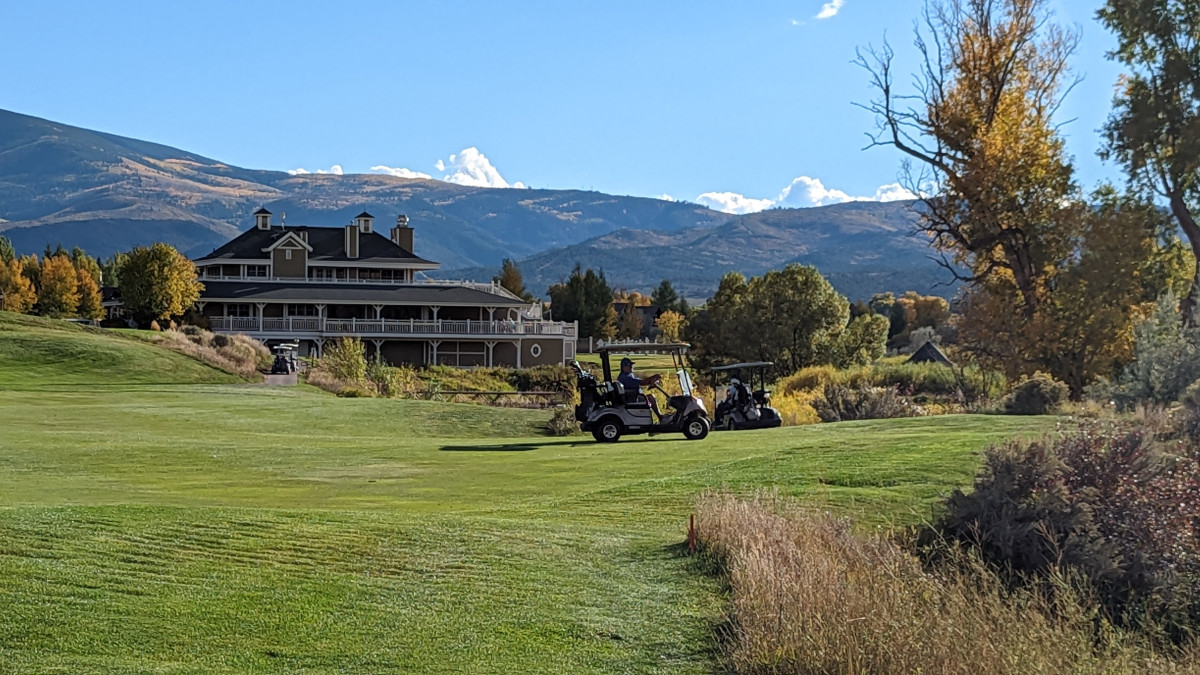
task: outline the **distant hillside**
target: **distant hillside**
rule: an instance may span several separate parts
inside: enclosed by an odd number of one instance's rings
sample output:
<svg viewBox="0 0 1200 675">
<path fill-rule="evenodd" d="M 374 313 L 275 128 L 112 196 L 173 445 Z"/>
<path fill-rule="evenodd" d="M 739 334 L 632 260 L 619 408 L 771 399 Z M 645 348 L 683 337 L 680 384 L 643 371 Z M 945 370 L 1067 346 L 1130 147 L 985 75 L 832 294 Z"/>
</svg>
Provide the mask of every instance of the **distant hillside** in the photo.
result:
<svg viewBox="0 0 1200 675">
<path fill-rule="evenodd" d="M 946 278 L 929 259 L 924 241 L 910 237 L 912 215 L 903 204 L 856 203 L 813 209 L 777 210 L 743 216 L 729 215 L 694 204 L 572 190 L 491 189 L 380 175 L 290 175 L 285 172 L 244 169 L 171 147 L 79 128 L 0 110 L 0 230 L 22 253 L 38 253 L 48 245 L 80 246 L 99 256 L 162 240 L 193 256 L 206 254 L 252 224 L 251 212 L 263 205 L 292 224 L 343 225 L 364 208 L 375 215 L 384 229 L 397 214 L 406 213 L 415 229 L 417 254 L 442 263 L 441 277 L 490 279 L 504 257 L 521 260 L 531 290 L 538 293 L 567 275 L 575 263 L 604 268 L 614 285 L 646 290 L 668 277 L 690 297 L 708 297 L 723 272 L 736 269 L 752 275 L 794 260 L 815 264 L 849 297 L 863 297 L 882 289 L 949 293 L 933 284 Z"/>
<path fill-rule="evenodd" d="M 751 277 L 793 262 L 815 265 L 841 293 L 852 299 L 865 298 L 876 292 L 914 290 L 927 294 L 951 296 L 956 288 L 947 284 L 950 276 L 928 257 L 931 253 L 927 239 L 913 233 L 916 216 L 910 202 L 856 202 L 809 209 L 768 211 L 737 217 L 720 225 L 669 232 L 620 230 L 574 245 L 548 251 L 519 261 L 528 289 L 541 295 L 550 285 L 566 278 L 575 264 L 602 269 L 611 286 L 644 290 L 653 288 L 665 277 L 684 295 L 694 298 L 708 298 L 725 272 L 739 271 Z M 447 271 L 443 276 L 482 280 L 491 278 L 496 270 L 478 268 Z"/>
<path fill-rule="evenodd" d="M 99 256 L 162 239 L 193 255 L 204 254 L 251 225 L 253 211 L 262 205 L 295 224 L 341 225 L 365 208 L 386 223 L 400 213 L 407 213 L 417 231 L 418 253 L 448 266 L 497 265 L 503 257 L 526 257 L 550 247 L 569 245 L 620 228 L 678 229 L 726 222 L 730 216 L 697 205 L 573 190 L 525 190 L 466 187 L 434 180 L 404 179 L 383 175 L 300 175 L 238 168 L 182 150 L 65 125 L 0 110 L 0 230 L 23 252 L 39 252 L 48 244 L 80 245 Z"/>
</svg>

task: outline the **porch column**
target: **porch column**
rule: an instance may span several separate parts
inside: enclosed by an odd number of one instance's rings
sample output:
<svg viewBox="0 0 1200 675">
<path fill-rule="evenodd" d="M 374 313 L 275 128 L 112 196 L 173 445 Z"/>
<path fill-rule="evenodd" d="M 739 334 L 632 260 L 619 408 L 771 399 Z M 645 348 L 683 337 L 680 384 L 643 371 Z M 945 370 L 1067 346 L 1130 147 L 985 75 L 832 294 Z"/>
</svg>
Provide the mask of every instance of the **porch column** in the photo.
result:
<svg viewBox="0 0 1200 675">
<path fill-rule="evenodd" d="M 373 305 L 375 312 L 375 319 L 379 320 L 382 319 L 381 313 L 384 305 L 380 304 Z"/>
<path fill-rule="evenodd" d="M 314 341 L 316 347 L 317 357 L 320 358 L 323 354 L 323 350 L 324 338 L 315 338 Z"/>
<path fill-rule="evenodd" d="M 258 330 L 261 331 L 263 330 L 263 326 L 264 310 L 266 303 L 255 303 L 257 307 L 258 317 Z"/>
<path fill-rule="evenodd" d="M 438 313 L 440 309 L 440 306 L 429 306 L 432 313 L 432 319 L 437 322 L 438 319 Z"/>
<path fill-rule="evenodd" d="M 498 343 L 494 341 L 486 341 L 485 344 L 487 350 L 486 363 L 488 368 L 494 367 L 494 346 Z"/>
<path fill-rule="evenodd" d="M 437 352 L 440 341 L 433 340 L 429 342 L 431 357 L 430 363 L 426 365 L 437 365 Z"/>
<path fill-rule="evenodd" d="M 319 329 L 321 333 L 325 332 L 326 326 L 325 327 L 326 315 L 326 304 L 317 304 L 316 307 L 318 311 L 319 325 Z"/>
<path fill-rule="evenodd" d="M 203 313 L 204 308 L 207 303 L 204 301 L 197 301 L 196 305 L 199 312 Z"/>
<path fill-rule="evenodd" d="M 375 357 L 376 361 L 381 361 L 381 348 L 384 340 L 380 339 L 372 339 L 371 341 L 375 348 Z"/>
<path fill-rule="evenodd" d="M 522 340 L 516 340 L 512 342 L 515 345 L 517 358 L 516 359 L 516 368 L 518 369 L 522 368 Z"/>
</svg>

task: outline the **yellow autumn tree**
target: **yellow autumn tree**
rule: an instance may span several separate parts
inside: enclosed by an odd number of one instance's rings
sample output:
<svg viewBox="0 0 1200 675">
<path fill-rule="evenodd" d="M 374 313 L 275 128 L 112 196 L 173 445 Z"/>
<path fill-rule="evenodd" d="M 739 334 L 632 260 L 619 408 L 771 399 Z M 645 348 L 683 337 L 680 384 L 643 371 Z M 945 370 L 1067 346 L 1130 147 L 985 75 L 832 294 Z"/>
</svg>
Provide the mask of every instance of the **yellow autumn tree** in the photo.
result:
<svg viewBox="0 0 1200 675">
<path fill-rule="evenodd" d="M 655 324 L 666 341 L 673 342 L 677 342 L 681 340 L 683 332 L 687 325 L 687 320 L 681 313 L 671 310 L 666 310 L 661 313 L 656 320 Z"/>
<path fill-rule="evenodd" d="M 75 316 L 80 300 L 78 274 L 69 257 L 65 255 L 56 255 L 44 259 L 41 269 L 41 284 L 38 290 L 38 306 L 40 315 L 53 317 Z"/>
<path fill-rule="evenodd" d="M 31 282 L 24 276 L 22 266 L 18 260 L 12 258 L 6 262 L 0 261 L 0 310 L 21 313 L 27 313 L 31 311 L 37 301 L 37 295 Z"/>
<path fill-rule="evenodd" d="M 148 324 L 152 321 L 181 315 L 195 304 L 204 286 L 197 280 L 197 271 L 194 264 L 170 245 L 159 242 L 149 247 L 136 247 L 128 254 L 120 273 L 119 286 L 124 306 L 140 324 Z"/>
<path fill-rule="evenodd" d="M 91 269 L 85 266 L 76 269 L 78 281 L 79 299 L 77 313 L 79 317 L 96 320 L 101 319 L 104 315 L 101 292 Z"/>
</svg>

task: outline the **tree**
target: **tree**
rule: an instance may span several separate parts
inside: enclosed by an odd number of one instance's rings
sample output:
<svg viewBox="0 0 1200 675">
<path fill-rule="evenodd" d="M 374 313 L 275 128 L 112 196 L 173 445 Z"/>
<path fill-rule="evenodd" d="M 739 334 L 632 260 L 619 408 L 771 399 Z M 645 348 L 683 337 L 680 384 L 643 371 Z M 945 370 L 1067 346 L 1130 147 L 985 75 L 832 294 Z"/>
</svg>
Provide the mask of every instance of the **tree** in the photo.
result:
<svg viewBox="0 0 1200 675">
<path fill-rule="evenodd" d="M 27 256 L 22 256 L 17 260 L 22 269 L 23 276 L 33 285 L 35 292 L 40 288 L 41 282 L 41 265 L 36 255 L 29 255 Z"/>
<path fill-rule="evenodd" d="M 836 367 L 845 368 L 872 363 L 885 355 L 889 323 L 888 319 L 878 314 L 864 314 L 852 319 L 846 329 L 836 339 L 833 346 L 832 361 Z"/>
<path fill-rule="evenodd" d="M 0 234 L 0 263 L 8 263 L 16 259 L 15 249 L 10 239 Z"/>
<path fill-rule="evenodd" d="M 1105 187 L 1091 197 L 1096 206 L 1077 206 L 1074 217 L 1078 220 L 1072 255 L 1054 266 L 1052 290 L 1032 318 L 1013 310 L 1020 300 L 1011 284 L 997 283 L 972 289 L 964 300 L 957 323 L 959 345 L 976 359 L 1004 371 L 1012 379 L 1040 370 L 1069 385 L 1073 397 L 1078 398 L 1087 384 L 1102 376 L 1108 377 L 1132 358 L 1133 326 L 1148 312 L 1159 295 L 1186 285 L 1188 276 L 1182 259 L 1186 256 L 1165 213 L 1148 203 Z"/>
<path fill-rule="evenodd" d="M 516 262 L 506 257 L 502 262 L 500 273 L 493 277 L 493 281 L 519 298 L 528 302 L 534 302 L 534 297 L 526 290 L 523 280 L 523 275 Z"/>
<path fill-rule="evenodd" d="M 612 306 L 613 294 L 604 277 L 603 272 L 598 273 L 589 268 L 585 271 L 581 270 L 581 266 L 577 263 L 567 281 L 555 284 L 548 289 L 553 315 L 559 321 L 579 321 L 579 337 L 591 337 L 610 341 L 616 333 L 616 313 Z"/>
<path fill-rule="evenodd" d="M 11 259 L 6 262 L 0 260 L 0 310 L 21 313 L 27 313 L 31 311 L 37 301 L 37 295 L 31 282 L 24 276 L 22 267 L 16 259 Z"/>
<path fill-rule="evenodd" d="M 196 268 L 192 262 L 169 245 L 160 242 L 148 247 L 136 247 L 129 253 L 120 273 L 120 291 L 124 307 L 140 324 L 147 324 L 154 320 L 168 318 L 181 315 L 196 302 L 204 286 L 197 280 Z"/>
<path fill-rule="evenodd" d="M 616 336 L 620 339 L 635 339 L 641 337 L 644 329 L 644 323 L 641 312 L 632 301 L 628 301 L 618 323 Z"/>
<path fill-rule="evenodd" d="M 656 319 L 655 324 L 665 340 L 669 342 L 678 342 L 682 340 L 682 336 L 688 322 L 685 316 L 678 312 L 671 310 L 664 310 Z"/>
<path fill-rule="evenodd" d="M 1129 69 L 1115 97 L 1114 110 L 1105 128 L 1107 147 L 1103 153 L 1122 164 L 1132 183 L 1146 194 L 1155 194 L 1166 199 L 1172 215 L 1188 240 L 1194 270 L 1192 279 L 1181 305 L 1181 318 L 1186 324 L 1193 325 L 1200 291 L 1200 229 L 1194 215 L 1200 206 L 1200 43 L 1195 28 L 1200 20 L 1200 4 L 1192 0 L 1108 0 L 1097 16 L 1118 37 L 1118 48 L 1111 54 Z"/>
<path fill-rule="evenodd" d="M 40 314 L 52 317 L 75 316 L 79 304 L 78 275 L 69 258 L 65 255 L 56 255 L 44 259 L 41 270 L 41 285 L 38 291 L 38 306 Z"/>
<path fill-rule="evenodd" d="M 871 144 L 893 146 L 919 164 L 915 174 L 906 162 L 904 182 L 919 199 L 920 227 L 943 254 L 943 265 L 956 276 L 972 284 L 1002 280 L 1016 288 L 1019 310 L 1031 317 L 1045 295 L 1045 269 L 1068 254 L 1068 237 L 1061 225 L 1064 209 L 1076 192 L 1063 140 L 1053 119 L 1067 89 L 1068 59 L 1078 44 L 1078 33 L 1065 30 L 1050 21 L 1049 0 L 930 0 L 915 42 L 922 58 L 913 96 L 895 93 L 891 71 L 893 52 L 885 42 L 882 50 L 860 53 L 858 63 L 868 70 L 879 97 L 864 107 L 876 115 L 879 126 Z"/>
<path fill-rule="evenodd" d="M 98 261 L 94 258 L 86 254 L 84 250 L 79 247 L 74 247 L 71 252 L 71 260 L 76 269 L 86 271 L 93 279 L 97 286 L 102 283 L 102 271 Z"/>
<path fill-rule="evenodd" d="M 78 282 L 79 299 L 77 313 L 79 317 L 96 320 L 103 318 L 104 314 L 101 292 L 96 280 L 87 269 L 77 268 L 76 271 Z"/>
<path fill-rule="evenodd" d="M 652 293 L 650 299 L 650 304 L 655 305 L 663 311 L 673 311 L 686 316 L 687 310 L 686 301 L 680 297 L 668 279 L 663 279 L 659 285 Z"/>
<path fill-rule="evenodd" d="M 779 374 L 792 372 L 806 366 L 839 360 L 840 340 L 849 320 L 849 304 L 813 267 L 792 264 L 780 271 L 772 271 L 748 281 L 740 274 L 730 273 L 723 278 L 717 291 L 691 325 L 687 335 L 694 343 L 697 365 L 703 368 L 729 361 L 774 361 Z M 865 324 L 859 332 L 863 335 L 870 335 L 887 321 L 880 317 Z M 881 340 L 879 346 L 867 349 L 871 354 L 883 348 Z"/>
<path fill-rule="evenodd" d="M 101 267 L 101 278 L 104 285 L 115 287 L 120 287 L 120 271 L 128 258 L 128 254 L 123 252 L 117 252 L 102 262 Z"/>
</svg>

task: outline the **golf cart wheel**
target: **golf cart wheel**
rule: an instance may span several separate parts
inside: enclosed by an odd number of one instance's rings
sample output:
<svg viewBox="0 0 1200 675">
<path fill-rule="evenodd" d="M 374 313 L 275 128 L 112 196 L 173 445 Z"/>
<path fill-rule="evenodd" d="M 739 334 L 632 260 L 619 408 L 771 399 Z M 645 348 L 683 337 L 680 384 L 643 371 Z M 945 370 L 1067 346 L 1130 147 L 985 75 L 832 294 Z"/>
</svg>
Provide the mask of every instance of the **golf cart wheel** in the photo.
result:
<svg viewBox="0 0 1200 675">
<path fill-rule="evenodd" d="M 615 442 L 619 439 L 623 432 L 623 425 L 620 420 L 614 417 L 609 417 L 600 421 L 593 431 L 594 438 L 599 442 Z"/>
<path fill-rule="evenodd" d="M 683 432 L 684 436 L 689 440 L 700 440 L 704 438 L 708 435 L 710 428 L 709 422 L 705 417 L 697 416 L 689 419 L 684 423 Z"/>
</svg>

